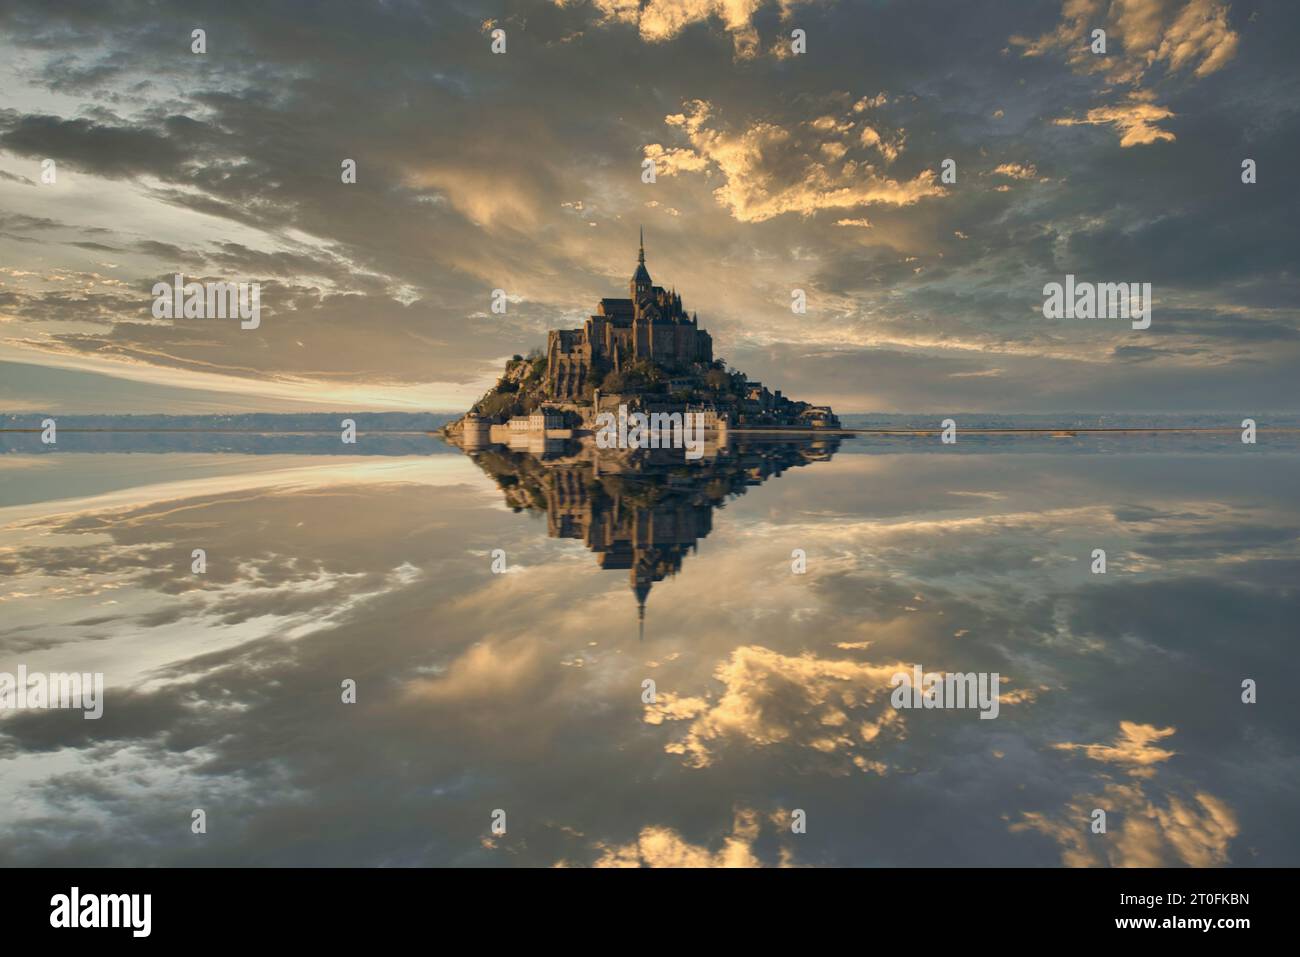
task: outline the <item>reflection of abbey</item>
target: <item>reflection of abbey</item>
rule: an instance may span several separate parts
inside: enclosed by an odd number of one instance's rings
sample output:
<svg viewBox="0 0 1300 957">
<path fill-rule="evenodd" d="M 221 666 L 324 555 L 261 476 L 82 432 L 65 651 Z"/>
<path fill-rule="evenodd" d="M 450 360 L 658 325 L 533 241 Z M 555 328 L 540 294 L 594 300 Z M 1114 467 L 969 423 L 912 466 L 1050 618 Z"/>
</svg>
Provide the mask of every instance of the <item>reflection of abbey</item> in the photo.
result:
<svg viewBox="0 0 1300 957">
<path fill-rule="evenodd" d="M 596 555 L 599 566 L 606 570 L 627 570 L 638 607 L 638 619 L 644 623 L 645 603 L 653 584 L 679 572 L 684 556 L 695 549 L 697 541 L 711 532 L 712 508 L 676 495 L 650 505 L 616 489 L 611 495 L 599 486 L 592 487 L 590 470 L 580 466 L 551 470 L 544 484 L 550 536 L 581 540 Z"/>
<path fill-rule="evenodd" d="M 580 400 L 587 396 L 589 387 L 598 386 L 602 375 L 610 371 L 621 372 L 637 360 L 646 360 L 669 372 L 688 370 L 694 365 L 712 363 L 712 340 L 708 333 L 698 328 L 697 317 L 686 315 L 680 295 L 653 284 L 645 264 L 644 241 L 642 237 L 637 267 L 629 283 L 630 298 L 603 298 L 582 329 L 550 331 L 546 355 L 546 381 L 550 398 L 561 400 Z"/>
<path fill-rule="evenodd" d="M 511 509 L 546 511 L 549 536 L 581 541 L 595 556 L 602 569 L 626 571 L 642 623 L 651 586 L 680 572 L 684 560 L 712 530 L 712 512 L 730 499 L 790 468 L 828 460 L 839 447 L 839 438 L 802 436 L 725 440 L 702 461 L 687 469 L 671 452 L 652 450 L 637 456 L 607 454 L 579 438 L 547 439 L 535 450 L 526 451 L 499 444 L 463 445 L 477 464 L 495 480 Z"/>
</svg>

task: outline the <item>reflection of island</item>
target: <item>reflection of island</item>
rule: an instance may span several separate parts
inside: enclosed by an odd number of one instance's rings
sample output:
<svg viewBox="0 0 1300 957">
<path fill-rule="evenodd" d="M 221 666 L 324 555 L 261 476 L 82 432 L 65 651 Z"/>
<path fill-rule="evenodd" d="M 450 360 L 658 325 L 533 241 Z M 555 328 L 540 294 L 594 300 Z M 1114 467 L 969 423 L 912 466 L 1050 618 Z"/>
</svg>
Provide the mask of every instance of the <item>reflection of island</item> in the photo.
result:
<svg viewBox="0 0 1300 957">
<path fill-rule="evenodd" d="M 806 435 L 763 439 L 753 437 L 711 438 L 700 461 L 685 462 L 679 449 L 598 449 L 590 438 L 529 443 L 465 445 L 465 452 L 499 484 L 511 508 L 546 510 L 550 536 L 582 540 L 594 553 L 602 569 L 628 570 L 643 633 L 646 600 L 654 583 L 677 573 L 687 552 L 712 530 L 712 509 L 792 467 L 829 459 L 839 447 L 839 437 Z"/>
</svg>

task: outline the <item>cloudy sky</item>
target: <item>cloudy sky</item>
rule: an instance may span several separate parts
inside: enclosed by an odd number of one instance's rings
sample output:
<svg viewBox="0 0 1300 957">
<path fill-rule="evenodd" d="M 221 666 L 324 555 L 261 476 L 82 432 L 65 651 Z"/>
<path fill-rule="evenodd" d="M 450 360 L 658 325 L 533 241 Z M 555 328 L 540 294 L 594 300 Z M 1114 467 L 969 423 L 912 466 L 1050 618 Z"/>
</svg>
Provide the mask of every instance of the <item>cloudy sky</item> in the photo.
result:
<svg viewBox="0 0 1300 957">
<path fill-rule="evenodd" d="M 577 326 L 598 300 L 625 290 L 643 223 L 654 281 L 677 289 L 730 363 L 797 398 L 833 403 L 839 411 L 1294 411 L 1300 355 L 1294 158 L 1300 148 L 1294 49 L 1300 8 L 1282 0 L 1053 0 L 1014 2 L 767 0 L 562 0 L 427 3 L 101 2 L 50 6 L 35 0 L 0 4 L 0 409 L 105 412 L 275 409 L 463 409 L 493 381 L 503 358 L 543 343 L 547 329 Z M 264 316 L 256 331 L 227 320 L 154 320 L 150 287 L 180 271 L 188 278 L 261 283 Z M 1070 274 L 1095 282 L 1151 282 L 1155 319 L 1145 332 L 1117 320 L 1044 320 L 1043 285 Z M 494 288 L 510 297 L 505 316 L 489 310 Z M 791 313 L 791 290 L 806 290 L 807 314 Z M 1257 161 L 1258 183 L 1240 182 L 1244 158 Z M 1106 30 L 1106 54 L 1088 49 L 1094 28 Z M 806 31 L 807 53 L 791 51 L 792 30 Z M 206 53 L 192 53 L 192 30 L 206 30 Z M 356 160 L 357 183 L 342 183 L 343 160 Z M 940 179 L 944 159 L 956 162 L 956 183 Z M 491 52 L 496 29 L 505 30 L 505 53 Z M 642 182 L 644 160 L 654 160 L 656 182 Z"/>
</svg>

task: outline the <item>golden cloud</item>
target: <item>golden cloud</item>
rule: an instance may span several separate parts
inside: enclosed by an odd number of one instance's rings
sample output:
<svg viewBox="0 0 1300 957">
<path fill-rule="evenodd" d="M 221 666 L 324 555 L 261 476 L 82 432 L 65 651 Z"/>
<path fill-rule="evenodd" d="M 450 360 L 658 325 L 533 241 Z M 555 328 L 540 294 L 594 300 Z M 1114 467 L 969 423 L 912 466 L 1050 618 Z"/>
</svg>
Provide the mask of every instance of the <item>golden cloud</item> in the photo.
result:
<svg viewBox="0 0 1300 957">
<path fill-rule="evenodd" d="M 1110 87 L 1127 86 L 1131 88 L 1123 104 L 1090 110 L 1086 119 L 1056 120 L 1061 125 L 1113 123 L 1122 133 L 1121 146 L 1127 147 L 1174 139 L 1174 134 L 1154 127 L 1154 121 L 1174 115 L 1153 102 L 1153 94 L 1141 88 L 1148 75 L 1159 66 L 1169 74 L 1190 70 L 1192 77 L 1202 78 L 1223 68 L 1236 54 L 1240 37 L 1228 24 L 1228 5 L 1220 0 L 1187 0 L 1182 3 L 1160 0 L 1065 0 L 1057 28 L 1036 38 L 1014 36 L 1008 41 L 1029 57 L 1063 51 L 1067 61 L 1076 72 L 1100 75 Z M 1091 52 L 1092 30 L 1105 29 L 1107 48 L 1105 55 Z"/>
<path fill-rule="evenodd" d="M 654 161 L 658 175 L 672 176 L 689 172 L 720 176 L 722 184 L 714 190 L 715 199 L 740 222 L 760 222 L 791 212 L 807 216 L 825 209 L 843 209 L 872 204 L 907 206 L 925 197 L 946 195 L 931 169 L 906 182 L 880 174 L 867 155 L 854 159 L 849 149 L 871 149 L 889 164 L 904 148 L 904 130 L 881 133 L 877 128 L 865 126 L 847 142 L 835 137 L 850 137 L 858 121 L 824 116 L 789 128 L 770 121 L 758 121 L 736 131 L 719 123 L 709 102 L 696 99 L 684 105 L 683 113 L 666 116 L 665 123 L 680 130 L 689 143 L 689 148 L 649 144 L 643 154 Z"/>
<path fill-rule="evenodd" d="M 1221 69 L 1236 53 L 1240 38 L 1227 23 L 1228 4 L 1220 0 L 1186 0 L 1182 3 L 1158 0 L 1065 0 L 1057 28 L 1034 39 L 1015 35 L 1008 40 L 1012 46 L 1022 48 L 1024 56 L 1039 56 L 1063 50 L 1071 66 L 1080 72 L 1103 74 L 1110 83 L 1138 84 L 1153 67 L 1163 63 L 1172 72 L 1191 68 L 1193 75 L 1200 78 Z M 1106 30 L 1107 53 L 1095 54 L 1091 51 L 1092 31 L 1098 28 Z"/>
<path fill-rule="evenodd" d="M 753 21 L 755 14 L 766 0 L 590 0 L 599 13 L 603 24 L 618 23 L 635 26 L 644 42 L 659 43 L 671 40 L 691 25 L 717 18 L 732 37 L 736 58 L 747 59 L 756 56 L 759 49 L 759 37 Z M 787 18 L 793 7 L 811 0 L 778 0 L 782 18 Z M 556 6 L 572 5 L 577 0 L 555 0 Z"/>
<path fill-rule="evenodd" d="M 1016 179 L 1025 180 L 1034 179 L 1037 175 L 1036 167 L 1031 163 L 1012 163 L 1002 163 L 994 169 L 993 173 Z"/>
<path fill-rule="evenodd" d="M 1121 104 L 1090 109 L 1084 118 L 1058 118 L 1053 121 L 1056 125 L 1066 126 L 1081 125 L 1113 125 L 1121 132 L 1120 147 L 1125 148 L 1140 145 L 1147 145 L 1160 141 L 1174 141 L 1176 135 L 1155 125 L 1160 121 L 1174 116 L 1173 112 L 1152 102 L 1152 95 L 1135 91 Z"/>
</svg>

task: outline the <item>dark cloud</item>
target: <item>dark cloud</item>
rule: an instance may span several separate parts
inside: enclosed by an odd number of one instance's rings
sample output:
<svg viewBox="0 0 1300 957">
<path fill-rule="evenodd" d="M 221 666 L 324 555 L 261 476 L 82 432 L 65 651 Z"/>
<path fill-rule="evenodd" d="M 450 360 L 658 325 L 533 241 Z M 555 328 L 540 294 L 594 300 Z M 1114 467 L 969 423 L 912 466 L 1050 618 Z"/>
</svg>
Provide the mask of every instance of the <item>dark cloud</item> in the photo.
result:
<svg viewBox="0 0 1300 957">
<path fill-rule="evenodd" d="M 178 142 L 154 129 L 139 127 L 110 127 L 82 119 L 65 119 L 55 116 L 27 115 L 9 123 L 0 135 L 0 147 L 17 155 L 38 158 L 52 158 L 78 169 L 111 178 L 137 176 L 145 173 L 171 177 L 189 154 Z"/>
</svg>

